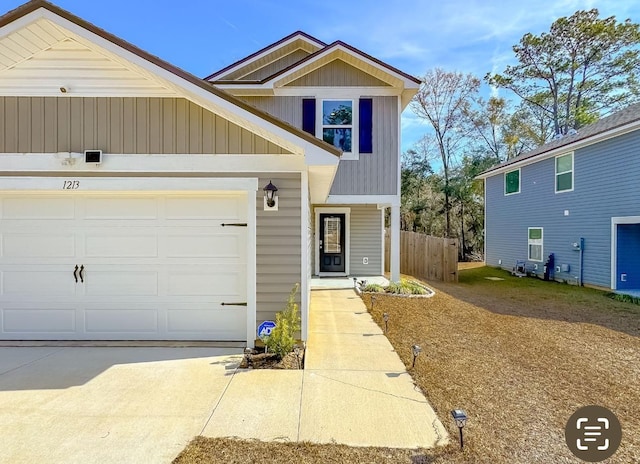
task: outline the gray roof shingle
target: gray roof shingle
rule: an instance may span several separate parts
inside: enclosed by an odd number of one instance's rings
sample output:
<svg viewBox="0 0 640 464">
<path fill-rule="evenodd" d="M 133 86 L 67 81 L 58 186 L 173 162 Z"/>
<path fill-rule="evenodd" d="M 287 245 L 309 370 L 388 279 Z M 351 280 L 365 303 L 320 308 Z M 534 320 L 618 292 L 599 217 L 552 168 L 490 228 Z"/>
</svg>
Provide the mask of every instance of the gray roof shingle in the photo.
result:
<svg viewBox="0 0 640 464">
<path fill-rule="evenodd" d="M 492 167 L 481 174 L 482 176 L 509 165 L 521 162 L 544 154 L 555 149 L 580 141 L 586 140 L 594 136 L 636 121 L 640 121 L 640 102 L 629 106 L 594 123 L 585 126 L 579 129 L 577 134 L 567 135 L 559 139 L 553 140 L 543 145 L 512 159 Z"/>
</svg>

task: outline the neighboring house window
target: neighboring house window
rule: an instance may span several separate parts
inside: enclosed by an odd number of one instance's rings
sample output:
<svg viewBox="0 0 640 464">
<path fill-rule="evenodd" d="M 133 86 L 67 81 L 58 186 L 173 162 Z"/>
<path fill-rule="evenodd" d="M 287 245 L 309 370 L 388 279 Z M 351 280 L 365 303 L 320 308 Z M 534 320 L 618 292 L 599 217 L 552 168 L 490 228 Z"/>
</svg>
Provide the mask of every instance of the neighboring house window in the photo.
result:
<svg viewBox="0 0 640 464">
<path fill-rule="evenodd" d="M 506 172 L 504 176 L 505 186 L 505 195 L 515 194 L 516 193 L 520 193 L 520 169 L 517 170 Z"/>
<path fill-rule="evenodd" d="M 541 262 L 543 254 L 543 228 L 537 227 L 528 228 L 528 260 L 533 261 L 537 261 Z"/>
<path fill-rule="evenodd" d="M 346 153 L 352 153 L 352 148 L 354 119 L 353 108 L 353 100 L 324 100 L 322 103 L 322 137 L 324 141 L 332 145 Z"/>
<path fill-rule="evenodd" d="M 573 153 L 570 154 L 559 156 L 555 158 L 556 193 L 573 190 Z"/>
</svg>

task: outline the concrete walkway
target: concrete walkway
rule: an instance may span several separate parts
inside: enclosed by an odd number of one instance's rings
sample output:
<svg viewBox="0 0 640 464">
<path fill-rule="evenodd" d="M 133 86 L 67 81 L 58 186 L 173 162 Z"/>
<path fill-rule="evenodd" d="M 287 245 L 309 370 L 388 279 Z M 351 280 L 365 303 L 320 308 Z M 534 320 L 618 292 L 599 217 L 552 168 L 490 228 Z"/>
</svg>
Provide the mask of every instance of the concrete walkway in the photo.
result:
<svg viewBox="0 0 640 464">
<path fill-rule="evenodd" d="M 311 292 L 310 329 L 304 371 L 238 370 L 234 376 L 204 430 L 202 435 L 213 437 L 233 436 L 263 440 L 306 441 L 321 443 L 337 443 L 355 446 L 376 446 L 405 448 L 430 447 L 447 442 L 447 433 L 422 393 L 416 389 L 405 367 L 380 329 L 373 321 L 362 301 L 352 290 L 319 290 Z"/>
</svg>

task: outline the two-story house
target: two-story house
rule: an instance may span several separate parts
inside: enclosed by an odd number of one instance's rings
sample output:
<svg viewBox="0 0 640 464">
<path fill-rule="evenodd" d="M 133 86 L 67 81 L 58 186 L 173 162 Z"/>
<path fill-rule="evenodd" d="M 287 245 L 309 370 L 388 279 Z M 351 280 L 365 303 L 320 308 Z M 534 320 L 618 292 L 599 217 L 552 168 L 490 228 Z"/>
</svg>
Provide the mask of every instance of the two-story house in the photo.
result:
<svg viewBox="0 0 640 464">
<path fill-rule="evenodd" d="M 512 269 L 518 261 L 523 261 L 527 272 L 543 276 L 546 264 L 549 279 L 606 288 L 640 295 L 640 126 L 640 104 L 636 104 L 554 140 L 536 149 L 486 171 L 480 177 L 485 181 L 485 259 L 487 264 Z"/>
<path fill-rule="evenodd" d="M 384 211 L 391 208 L 391 278 L 399 279 L 400 114 L 417 90 L 420 81 L 343 43 L 326 44 L 303 33 L 295 33 L 202 80 L 45 1 L 33 0 L 0 18 L 0 339 L 107 340 L 237 340 L 253 346 L 258 325 L 283 307 L 294 283 L 300 283 L 302 338 L 306 338 L 311 275 L 382 275 L 384 267 Z"/>
</svg>

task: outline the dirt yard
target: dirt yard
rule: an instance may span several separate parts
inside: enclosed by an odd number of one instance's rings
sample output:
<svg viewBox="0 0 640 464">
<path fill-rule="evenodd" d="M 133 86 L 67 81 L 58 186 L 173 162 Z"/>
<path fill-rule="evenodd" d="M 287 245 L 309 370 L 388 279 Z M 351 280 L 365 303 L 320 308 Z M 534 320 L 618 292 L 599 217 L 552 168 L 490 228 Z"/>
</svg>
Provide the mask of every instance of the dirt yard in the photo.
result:
<svg viewBox="0 0 640 464">
<path fill-rule="evenodd" d="M 622 422 L 623 438 L 619 451 L 606 462 L 628 464 L 640 460 L 640 306 L 612 300 L 600 291 L 526 278 L 516 279 L 503 271 L 483 267 L 461 270 L 459 284 L 426 283 L 437 291 L 433 298 L 419 299 L 379 296 L 372 311 L 374 319 L 383 328 L 382 313 L 390 313 L 388 337 L 406 365 L 412 366 L 411 345 L 418 344 L 424 349 L 411 372 L 417 385 L 423 390 L 451 434 L 453 443 L 448 448 L 433 450 L 395 450 L 345 447 L 336 445 L 284 444 L 248 441 L 197 439 L 174 461 L 179 464 L 249 462 L 260 456 L 259 462 L 288 463 L 394 462 L 417 463 L 548 463 L 581 462 L 570 453 L 564 441 L 564 428 L 569 417 L 581 406 L 595 404 L 610 408 Z M 465 430 L 465 449 L 461 452 L 456 442 L 457 434 L 449 410 L 463 407 L 470 417 Z M 364 296 L 365 305 L 371 309 L 370 297 Z M 505 280 L 489 280 L 487 276 Z"/>
</svg>

